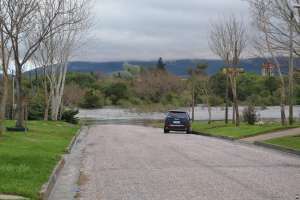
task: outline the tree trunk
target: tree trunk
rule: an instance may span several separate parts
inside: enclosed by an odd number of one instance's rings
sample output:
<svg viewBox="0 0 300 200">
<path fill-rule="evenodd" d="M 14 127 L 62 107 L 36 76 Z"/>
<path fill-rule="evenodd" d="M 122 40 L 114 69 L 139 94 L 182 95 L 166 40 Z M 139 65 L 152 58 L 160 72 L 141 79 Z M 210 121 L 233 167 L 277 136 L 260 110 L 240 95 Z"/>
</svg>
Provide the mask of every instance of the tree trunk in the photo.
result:
<svg viewBox="0 0 300 200">
<path fill-rule="evenodd" d="M 212 120 L 212 112 L 210 103 L 209 96 L 207 96 L 207 104 L 209 117 L 208 122 L 208 124 L 211 124 Z"/>
<path fill-rule="evenodd" d="M 56 83 L 55 84 L 51 86 L 51 119 L 55 121 L 57 121 L 62 101 L 62 97 L 64 92 L 65 79 L 67 71 L 67 63 L 64 63 L 60 64 L 59 72 L 59 76 Z"/>
<path fill-rule="evenodd" d="M 15 120 L 15 76 L 13 73 L 12 78 L 12 100 L 11 115 L 11 120 Z"/>
<path fill-rule="evenodd" d="M 51 105 L 51 120 L 56 121 L 58 120 L 59 107 L 60 107 L 57 96 L 55 95 L 50 98 L 52 98 Z"/>
<path fill-rule="evenodd" d="M 294 23 L 290 22 L 290 34 L 289 38 L 290 42 L 289 47 L 289 123 L 291 126 L 294 122 L 294 115 L 293 111 L 294 103 L 294 57 L 293 53 L 294 47 L 294 43 L 293 38 L 294 40 L 293 31 L 293 24 Z"/>
<path fill-rule="evenodd" d="M 229 124 L 228 123 L 229 116 L 228 118 L 229 112 L 229 79 L 227 74 L 226 77 L 226 91 L 225 102 L 226 100 L 225 105 L 226 103 L 225 108 L 225 124 Z"/>
<path fill-rule="evenodd" d="M 48 121 L 49 119 L 49 111 L 50 103 L 48 98 L 46 96 L 45 98 L 45 102 L 44 117 L 44 121 Z"/>
<path fill-rule="evenodd" d="M 237 88 L 236 75 L 234 74 L 232 75 L 231 75 L 230 79 L 232 92 L 233 98 L 233 124 L 238 127 L 240 124 L 239 108 L 238 105 Z"/>
<path fill-rule="evenodd" d="M 286 126 L 286 118 L 285 111 L 286 99 L 285 82 L 281 71 L 280 64 L 278 60 L 273 51 L 268 33 L 267 28 L 266 21 L 267 21 L 266 19 L 263 25 L 263 31 L 265 34 L 265 39 L 267 44 L 267 48 L 269 52 L 270 53 L 272 58 L 275 63 L 280 79 L 281 83 L 280 89 L 281 95 L 281 122 L 282 126 Z"/>
<path fill-rule="evenodd" d="M 8 93 L 8 79 L 6 57 L 5 53 L 4 40 L 3 32 L 1 31 L 1 38 L 0 42 L 1 48 L 1 55 L 2 67 L 3 75 L 2 73 L 3 87 L 3 93 L 1 98 L 0 107 L 0 135 L 2 135 L 5 130 L 4 124 L 6 111 L 6 105 Z M 0 26 L 1 30 L 3 30 L 2 29 Z"/>
<path fill-rule="evenodd" d="M 236 116 L 235 105 L 233 101 L 232 103 L 232 110 L 233 108 L 232 113 L 232 124 L 235 124 L 236 122 Z"/>
<path fill-rule="evenodd" d="M 17 105 L 16 110 L 17 114 L 16 119 L 17 117 L 16 127 L 21 129 L 25 128 L 24 111 L 24 106 L 23 104 L 24 100 L 24 96 L 22 88 L 22 72 L 20 64 L 17 62 L 15 62 L 16 68 L 16 101 Z"/>
<path fill-rule="evenodd" d="M 192 121 L 196 120 L 195 119 L 195 87 L 194 82 L 193 80 L 192 87 Z"/>
<path fill-rule="evenodd" d="M 285 111 L 285 103 L 286 99 L 285 90 L 283 87 L 285 86 L 281 86 L 281 122 L 282 126 L 286 126 L 287 125 L 287 121 Z"/>
<path fill-rule="evenodd" d="M 237 84 L 236 77 L 234 77 L 234 98 L 235 110 L 236 120 L 235 125 L 238 127 L 240 124 L 239 107 L 238 103 L 237 88 Z"/>
<path fill-rule="evenodd" d="M 59 113 L 59 118 L 58 118 L 61 122 L 63 114 L 64 110 L 64 103 L 62 99 L 60 106 Z"/>
<path fill-rule="evenodd" d="M 44 102 L 45 106 L 44 113 L 44 121 L 48 121 L 49 117 L 49 106 L 50 108 L 49 94 L 48 90 L 47 81 L 46 71 L 45 67 L 43 68 L 44 74 L 44 78 L 43 82 L 44 88 Z"/>
<path fill-rule="evenodd" d="M 6 106 L 8 91 L 8 79 L 7 75 L 4 75 L 3 73 L 3 92 L 1 100 L 0 111 L 0 136 L 3 133 L 5 128 L 4 127 L 4 123 L 6 110 Z"/>
</svg>

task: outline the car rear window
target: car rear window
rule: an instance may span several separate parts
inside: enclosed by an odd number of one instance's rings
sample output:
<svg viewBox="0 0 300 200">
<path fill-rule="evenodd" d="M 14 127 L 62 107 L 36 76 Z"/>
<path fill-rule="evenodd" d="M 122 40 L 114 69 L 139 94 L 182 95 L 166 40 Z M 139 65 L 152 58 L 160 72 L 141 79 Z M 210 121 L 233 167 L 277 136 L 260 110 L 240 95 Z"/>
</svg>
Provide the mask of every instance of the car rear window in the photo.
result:
<svg viewBox="0 0 300 200">
<path fill-rule="evenodd" d="M 173 118 L 182 118 L 180 119 L 184 118 L 187 118 L 189 116 L 185 113 L 181 112 L 169 112 L 168 117 Z"/>
</svg>

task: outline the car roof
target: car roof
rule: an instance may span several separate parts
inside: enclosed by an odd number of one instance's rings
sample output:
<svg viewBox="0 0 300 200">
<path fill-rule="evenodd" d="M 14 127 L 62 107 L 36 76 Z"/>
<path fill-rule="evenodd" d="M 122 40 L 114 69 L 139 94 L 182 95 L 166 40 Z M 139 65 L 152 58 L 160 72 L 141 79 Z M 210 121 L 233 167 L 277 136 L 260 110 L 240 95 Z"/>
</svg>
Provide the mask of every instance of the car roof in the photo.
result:
<svg viewBox="0 0 300 200">
<path fill-rule="evenodd" d="M 175 110 L 171 110 L 167 112 L 172 113 L 188 113 L 185 111 L 181 111 Z"/>
</svg>

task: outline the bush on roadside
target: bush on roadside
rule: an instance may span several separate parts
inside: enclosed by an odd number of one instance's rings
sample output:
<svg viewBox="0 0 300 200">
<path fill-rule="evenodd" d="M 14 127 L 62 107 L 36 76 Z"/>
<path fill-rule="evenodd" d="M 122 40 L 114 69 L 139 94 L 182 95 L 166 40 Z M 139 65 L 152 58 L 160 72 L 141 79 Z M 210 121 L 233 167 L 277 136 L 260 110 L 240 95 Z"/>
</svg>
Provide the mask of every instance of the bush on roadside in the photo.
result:
<svg viewBox="0 0 300 200">
<path fill-rule="evenodd" d="M 255 122 L 256 124 L 258 118 L 256 110 L 254 106 L 250 105 L 248 107 L 244 109 L 243 114 L 243 116 L 244 122 L 248 123 L 250 125 L 255 125 Z"/>
<path fill-rule="evenodd" d="M 128 100 L 124 99 L 122 99 L 118 101 L 117 104 L 117 105 L 122 107 L 123 108 L 128 108 L 132 107 L 133 104 Z"/>
<path fill-rule="evenodd" d="M 28 109 L 28 120 L 42 120 L 44 117 L 44 100 L 42 95 L 40 94 L 36 94 L 29 100 Z"/>
<path fill-rule="evenodd" d="M 74 124 L 78 124 L 79 123 L 79 119 L 75 116 L 80 112 L 78 110 L 72 109 L 68 109 L 64 111 L 62 115 L 62 120 L 66 122 Z"/>
<path fill-rule="evenodd" d="M 118 102 L 121 100 L 127 100 L 129 96 L 129 91 L 128 87 L 125 83 L 119 82 L 118 83 L 114 83 L 110 85 L 106 88 L 104 89 L 104 93 L 106 97 L 107 97 L 111 100 L 113 105 L 118 105 Z"/>
<path fill-rule="evenodd" d="M 99 91 L 91 89 L 92 90 L 87 91 L 85 95 L 84 94 L 83 102 L 79 105 L 83 108 L 91 109 L 92 108 L 102 108 L 104 106 L 105 100 L 104 96 Z"/>
<path fill-rule="evenodd" d="M 220 106 L 224 104 L 224 99 L 216 95 L 211 95 L 210 98 L 210 104 L 213 106 Z"/>
</svg>

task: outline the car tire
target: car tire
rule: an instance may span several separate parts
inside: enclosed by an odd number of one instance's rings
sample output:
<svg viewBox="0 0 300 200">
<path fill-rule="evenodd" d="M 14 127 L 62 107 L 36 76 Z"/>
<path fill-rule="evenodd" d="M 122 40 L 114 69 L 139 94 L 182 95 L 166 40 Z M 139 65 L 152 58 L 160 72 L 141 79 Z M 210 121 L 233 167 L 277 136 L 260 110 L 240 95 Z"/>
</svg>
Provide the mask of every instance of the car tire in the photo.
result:
<svg viewBox="0 0 300 200">
<path fill-rule="evenodd" d="M 165 135 L 166 134 L 170 132 L 169 130 L 165 129 L 164 130 Z"/>
<path fill-rule="evenodd" d="M 186 134 L 190 134 L 191 132 L 191 130 L 189 128 L 186 132 Z"/>
</svg>

